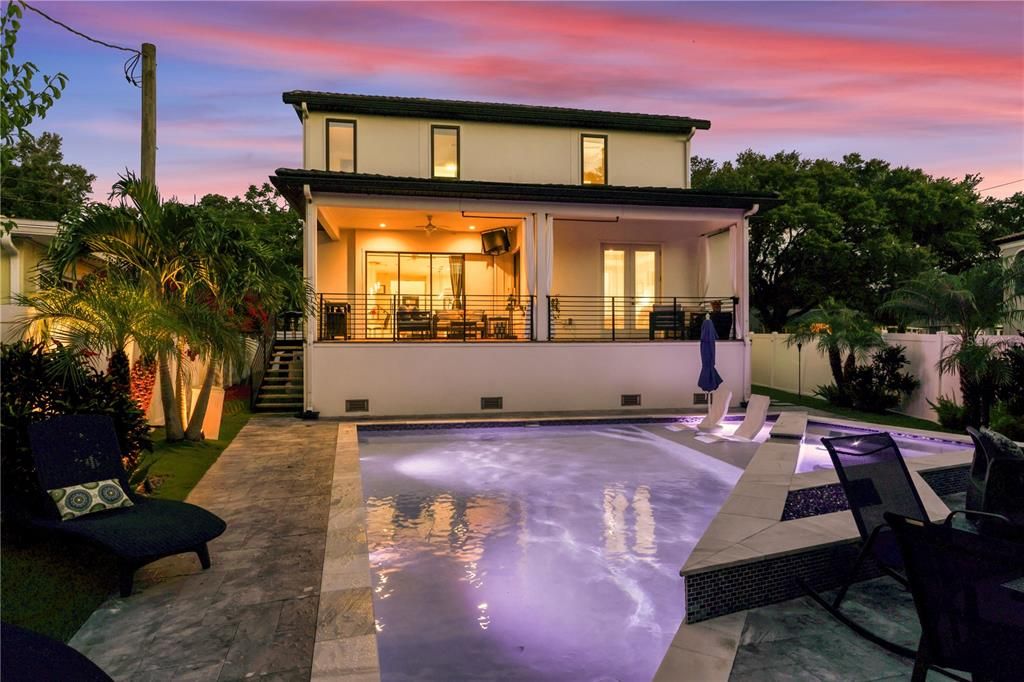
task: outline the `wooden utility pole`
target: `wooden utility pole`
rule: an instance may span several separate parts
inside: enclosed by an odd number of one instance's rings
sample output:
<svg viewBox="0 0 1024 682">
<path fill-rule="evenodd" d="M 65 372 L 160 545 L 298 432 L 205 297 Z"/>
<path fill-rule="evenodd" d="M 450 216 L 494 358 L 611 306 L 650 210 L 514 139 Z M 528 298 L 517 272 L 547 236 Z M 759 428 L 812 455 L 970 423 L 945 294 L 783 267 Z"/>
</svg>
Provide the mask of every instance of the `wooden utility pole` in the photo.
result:
<svg viewBox="0 0 1024 682">
<path fill-rule="evenodd" d="M 155 184 L 156 142 L 156 46 L 150 43 L 143 43 L 141 51 L 142 55 L 142 113 L 141 136 L 141 179 Z"/>
</svg>

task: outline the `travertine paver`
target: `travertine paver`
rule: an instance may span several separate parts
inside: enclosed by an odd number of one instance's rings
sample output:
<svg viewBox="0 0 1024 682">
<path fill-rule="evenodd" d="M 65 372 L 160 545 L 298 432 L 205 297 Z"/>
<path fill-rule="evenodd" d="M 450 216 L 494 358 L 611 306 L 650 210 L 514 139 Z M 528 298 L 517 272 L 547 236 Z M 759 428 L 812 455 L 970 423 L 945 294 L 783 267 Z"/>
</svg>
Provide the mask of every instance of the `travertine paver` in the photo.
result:
<svg viewBox="0 0 1024 682">
<path fill-rule="evenodd" d="M 227 531 L 209 545 L 213 566 L 202 572 L 195 554 L 169 557 L 138 572 L 133 596 L 111 599 L 95 612 L 69 643 L 117 679 L 137 681 L 173 680 L 306 680 L 310 678 L 338 427 L 337 422 L 304 422 L 290 418 L 254 417 L 213 465 L 187 499 L 225 518 Z"/>
</svg>

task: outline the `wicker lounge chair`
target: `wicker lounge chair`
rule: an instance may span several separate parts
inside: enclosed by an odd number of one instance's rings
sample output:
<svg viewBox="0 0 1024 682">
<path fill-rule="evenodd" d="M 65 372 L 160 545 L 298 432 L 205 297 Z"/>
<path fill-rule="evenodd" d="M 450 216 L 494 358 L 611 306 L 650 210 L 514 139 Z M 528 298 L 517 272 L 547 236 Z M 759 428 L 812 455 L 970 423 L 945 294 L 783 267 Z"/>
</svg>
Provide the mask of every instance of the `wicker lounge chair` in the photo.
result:
<svg viewBox="0 0 1024 682">
<path fill-rule="evenodd" d="M 897 445 L 888 433 L 870 433 L 866 434 L 822 439 L 833 463 L 853 515 L 862 540 L 860 550 L 844 581 L 830 602 L 802 581 L 801 585 L 809 595 L 835 618 L 862 636 L 897 654 L 913 658 L 914 652 L 878 636 L 849 618 L 839 609 L 851 583 L 855 582 L 866 560 L 873 557 L 882 571 L 906 586 L 901 555 L 892 532 L 885 523 L 884 514 L 889 512 L 924 521 L 929 518 Z"/>
<path fill-rule="evenodd" d="M 32 518 L 29 522 L 34 527 L 92 543 L 114 554 L 119 561 L 121 597 L 131 595 L 134 572 L 143 565 L 174 554 L 193 552 L 197 554 L 204 569 L 211 566 L 207 543 L 224 532 L 226 525 L 222 519 L 204 509 L 189 503 L 140 497 L 130 490 L 122 463 L 116 434 L 111 418 L 100 415 L 66 415 L 35 423 L 29 427 L 29 436 L 38 479 L 43 489 L 48 490 L 99 480 L 117 479 L 134 505 L 91 513 L 68 520 L 61 520 L 54 505 L 53 516 Z"/>
<path fill-rule="evenodd" d="M 1024 456 L 1020 448 L 1004 437 L 987 429 L 977 430 L 968 426 L 967 431 L 974 443 L 975 449 L 968 485 L 965 507 L 970 510 L 1000 514 L 1017 524 L 1024 525 Z"/>
<path fill-rule="evenodd" d="M 0 646 L 3 656 L 0 678 L 3 682 L 37 682 L 41 680 L 74 680 L 78 682 L 111 682 L 112 678 L 89 659 L 71 647 L 59 641 L 5 622 L 0 625 Z"/>
<path fill-rule="evenodd" d="M 1009 681 L 1021 679 L 1021 653 L 1024 649 L 1024 607 L 1019 600 L 1024 597 L 1011 583 L 1024 577 L 1024 543 L 955 528 L 951 522 L 956 514 L 975 516 L 979 513 L 960 511 L 949 515 L 944 524 L 934 524 L 886 512 L 885 519 L 897 540 L 904 560 L 906 573 L 921 625 L 922 633 L 912 678 L 913 682 L 924 682 L 928 669 L 943 666 L 970 673 L 973 680 Z M 998 523 L 996 515 L 981 514 L 993 524 Z M 939 669 L 945 674 L 956 679 L 964 679 Z"/>
</svg>

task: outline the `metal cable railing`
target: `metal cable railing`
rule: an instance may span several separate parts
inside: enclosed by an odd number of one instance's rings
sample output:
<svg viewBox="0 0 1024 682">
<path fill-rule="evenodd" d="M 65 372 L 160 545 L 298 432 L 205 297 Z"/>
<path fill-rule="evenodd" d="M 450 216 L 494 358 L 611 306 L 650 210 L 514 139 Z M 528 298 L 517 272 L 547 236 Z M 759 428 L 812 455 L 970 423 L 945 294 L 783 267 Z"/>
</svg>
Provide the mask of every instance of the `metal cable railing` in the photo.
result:
<svg viewBox="0 0 1024 682">
<path fill-rule="evenodd" d="M 735 311 L 738 307 L 739 298 L 609 296 L 547 296 L 548 341 L 650 341 L 663 339 L 684 340 L 699 340 L 701 326 L 705 318 L 710 318 L 714 324 L 719 340 L 736 339 Z"/>
<path fill-rule="evenodd" d="M 534 340 L 533 319 L 534 296 L 468 294 L 458 298 L 400 294 L 364 294 L 322 293 L 318 295 L 317 339 L 321 342 L 405 342 L 424 341 L 447 342 L 509 342 Z"/>
</svg>

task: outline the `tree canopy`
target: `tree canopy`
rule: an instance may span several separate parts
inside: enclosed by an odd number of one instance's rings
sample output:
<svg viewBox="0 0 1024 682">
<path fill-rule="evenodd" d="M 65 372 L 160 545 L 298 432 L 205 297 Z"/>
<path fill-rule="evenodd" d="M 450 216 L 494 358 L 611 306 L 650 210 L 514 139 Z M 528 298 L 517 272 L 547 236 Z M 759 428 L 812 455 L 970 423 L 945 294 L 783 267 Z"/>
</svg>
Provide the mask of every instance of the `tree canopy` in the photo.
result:
<svg viewBox="0 0 1024 682">
<path fill-rule="evenodd" d="M 779 193 L 784 203 L 751 219 L 750 250 L 751 305 L 768 331 L 781 331 L 789 322 L 815 308 L 830 297 L 851 308 L 871 315 L 899 284 L 935 267 L 957 274 L 994 255 L 993 239 L 1008 232 L 1010 208 L 993 201 L 982 204 L 976 190 L 981 177 L 970 175 L 960 180 L 933 178 L 920 169 L 894 167 L 885 161 L 849 154 L 840 161 L 802 158 L 798 152 L 780 152 L 771 156 L 748 150 L 732 161 L 720 164 L 708 158 L 693 157 L 692 186 L 697 189 L 716 191 L 766 191 Z"/>
<path fill-rule="evenodd" d="M 24 131 L 14 144 L 3 156 L 2 173 L 3 181 L 0 185 L 0 201 L 4 215 L 10 218 L 25 218 L 56 221 L 84 204 L 92 191 L 92 185 L 96 178 L 81 165 L 65 163 L 62 148 L 62 137 L 54 133 L 45 132 L 36 137 Z"/>
</svg>

